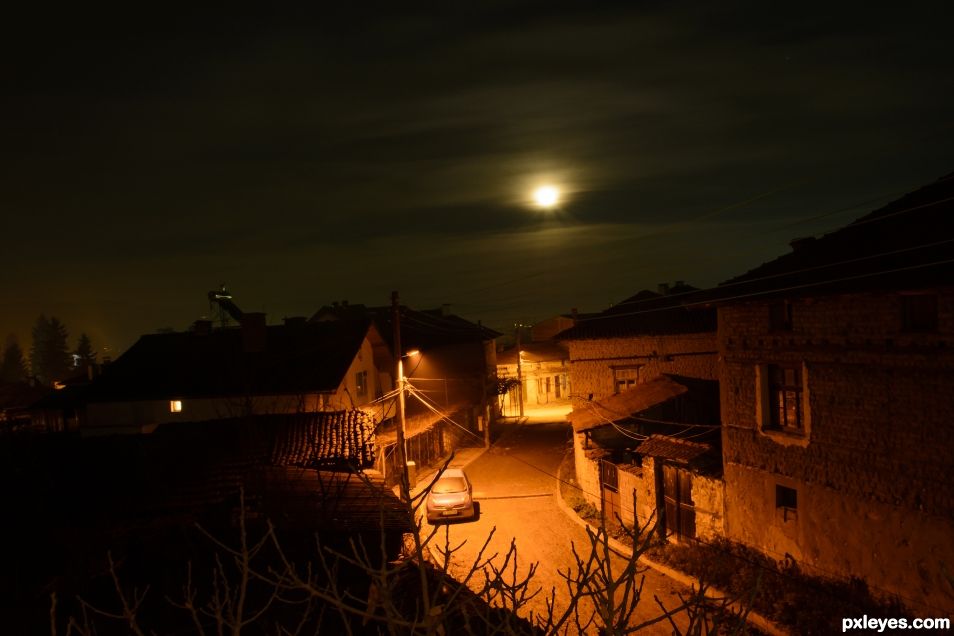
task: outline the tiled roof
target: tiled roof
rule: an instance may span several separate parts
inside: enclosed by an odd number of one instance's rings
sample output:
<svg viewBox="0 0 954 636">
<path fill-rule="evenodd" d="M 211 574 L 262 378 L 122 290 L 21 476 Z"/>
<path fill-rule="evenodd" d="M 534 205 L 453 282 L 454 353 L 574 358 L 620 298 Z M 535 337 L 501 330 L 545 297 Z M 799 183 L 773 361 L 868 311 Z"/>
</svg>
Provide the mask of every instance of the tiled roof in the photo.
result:
<svg viewBox="0 0 954 636">
<path fill-rule="evenodd" d="M 618 421 L 679 396 L 687 392 L 689 388 L 667 376 L 660 377 L 639 385 L 632 389 L 619 393 L 597 402 L 588 402 L 583 408 L 575 409 L 567 416 L 576 433 L 606 425 L 611 422 Z"/>
<path fill-rule="evenodd" d="M 644 335 L 660 335 L 716 332 L 716 314 L 714 309 L 694 305 L 693 301 L 699 292 L 697 288 L 687 285 L 681 285 L 670 289 L 666 295 L 644 290 L 598 314 L 581 317 L 577 325 L 556 335 L 557 341 L 625 337 Z"/>
<path fill-rule="evenodd" d="M 311 466 L 329 459 L 353 461 L 359 466 L 370 466 L 374 459 L 376 450 L 374 433 L 375 423 L 371 417 L 359 410 L 329 412 L 305 413 L 286 416 L 265 416 L 265 424 L 274 434 L 271 456 L 273 464 L 280 465 Z"/>
<path fill-rule="evenodd" d="M 954 173 L 917 190 L 837 230 L 816 239 L 810 238 L 792 241 L 793 251 L 725 282 L 709 294 L 713 300 L 728 300 L 758 296 L 833 293 L 870 290 L 929 287 L 937 284 L 950 285 L 954 276 Z"/>
<path fill-rule="evenodd" d="M 317 528 L 332 528 L 344 533 L 382 529 L 409 532 L 411 528 L 410 515 L 399 500 L 386 486 L 380 474 L 370 472 L 361 474 L 288 467 L 267 467 L 265 485 L 260 503 L 262 514 L 281 525 L 295 525 L 312 531 Z"/>
<path fill-rule="evenodd" d="M 85 396 L 91 402 L 153 399 L 243 395 L 297 394 L 335 391 L 357 354 L 369 328 L 368 321 L 342 322 L 265 327 L 265 346 L 263 351 L 245 351 L 241 327 L 214 330 L 206 334 L 190 332 L 152 334 L 143 336 L 94 381 Z"/>
<path fill-rule="evenodd" d="M 643 455 L 671 460 L 681 463 L 688 463 L 700 457 L 710 451 L 712 447 L 710 445 L 663 435 L 656 434 L 651 436 L 637 447 L 636 452 Z"/>
</svg>

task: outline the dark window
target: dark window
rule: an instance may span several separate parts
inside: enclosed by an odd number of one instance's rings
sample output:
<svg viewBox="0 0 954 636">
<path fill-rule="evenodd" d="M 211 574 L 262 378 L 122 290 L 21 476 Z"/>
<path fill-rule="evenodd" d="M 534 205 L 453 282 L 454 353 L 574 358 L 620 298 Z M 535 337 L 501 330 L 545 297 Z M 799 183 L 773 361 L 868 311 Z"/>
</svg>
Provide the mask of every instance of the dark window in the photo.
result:
<svg viewBox="0 0 954 636">
<path fill-rule="evenodd" d="M 367 371 L 360 371 L 355 374 L 356 395 L 359 397 L 366 397 L 368 392 L 367 375 Z"/>
<path fill-rule="evenodd" d="M 802 398 L 802 387 L 800 370 L 793 366 L 769 365 L 768 370 L 769 394 L 771 423 L 774 428 L 801 433 L 803 429 Z"/>
<path fill-rule="evenodd" d="M 797 492 L 795 489 L 776 484 L 776 508 L 786 508 L 796 510 L 797 508 Z"/>
<path fill-rule="evenodd" d="M 937 296 L 928 294 L 901 295 L 902 313 L 902 330 L 906 332 L 932 332 L 937 331 L 938 321 Z"/>
<path fill-rule="evenodd" d="M 777 300 L 771 302 L 769 307 L 770 331 L 792 331 L 792 305 L 790 301 L 786 300 Z"/>
</svg>

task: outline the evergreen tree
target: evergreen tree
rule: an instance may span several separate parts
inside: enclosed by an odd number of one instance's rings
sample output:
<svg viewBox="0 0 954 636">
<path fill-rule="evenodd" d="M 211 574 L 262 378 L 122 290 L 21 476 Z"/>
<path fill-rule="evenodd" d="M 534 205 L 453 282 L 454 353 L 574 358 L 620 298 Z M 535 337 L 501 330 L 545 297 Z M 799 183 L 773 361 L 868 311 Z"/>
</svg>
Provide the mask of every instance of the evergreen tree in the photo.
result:
<svg viewBox="0 0 954 636">
<path fill-rule="evenodd" d="M 77 346 L 74 353 L 75 367 L 79 369 L 87 369 L 95 364 L 96 360 L 96 354 L 86 333 L 82 333 L 79 338 Z"/>
<path fill-rule="evenodd" d="M 33 329 L 33 346 L 31 352 L 31 363 L 33 374 L 41 381 L 47 384 L 63 379 L 68 375 L 72 360 L 68 346 L 68 333 L 65 327 L 56 317 L 52 317 L 48 320 L 42 314 L 38 319 Z"/>
<path fill-rule="evenodd" d="M 2 362 L 0 362 L 0 381 L 5 382 L 21 382 L 26 381 L 28 374 L 24 357 L 22 350 L 15 335 L 10 334 L 7 339 L 3 353 Z"/>
</svg>

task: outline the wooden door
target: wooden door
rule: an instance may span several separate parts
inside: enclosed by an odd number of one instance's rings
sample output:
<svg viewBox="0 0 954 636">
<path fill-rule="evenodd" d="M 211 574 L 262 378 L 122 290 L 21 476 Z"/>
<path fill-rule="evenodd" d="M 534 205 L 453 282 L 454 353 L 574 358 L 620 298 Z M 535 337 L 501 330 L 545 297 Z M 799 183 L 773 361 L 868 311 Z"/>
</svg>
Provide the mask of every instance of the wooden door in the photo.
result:
<svg viewBox="0 0 954 636">
<path fill-rule="evenodd" d="M 695 517 L 694 504 L 691 497 L 692 485 L 692 475 L 688 471 L 669 464 L 663 464 L 663 481 L 662 482 L 664 507 L 662 517 L 665 534 L 675 534 L 680 537 L 695 538 Z"/>
<path fill-rule="evenodd" d="M 618 467 L 610 461 L 600 460 L 600 473 L 602 508 L 604 518 L 608 521 L 615 521 L 620 524 L 622 512 L 620 501 L 618 482 Z"/>
</svg>

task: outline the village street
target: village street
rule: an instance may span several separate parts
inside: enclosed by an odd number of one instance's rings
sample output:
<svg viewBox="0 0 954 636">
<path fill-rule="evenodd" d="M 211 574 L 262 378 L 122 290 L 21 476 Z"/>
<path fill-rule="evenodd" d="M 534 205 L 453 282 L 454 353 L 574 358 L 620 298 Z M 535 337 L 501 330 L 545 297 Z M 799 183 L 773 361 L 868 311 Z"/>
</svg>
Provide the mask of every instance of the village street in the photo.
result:
<svg viewBox="0 0 954 636">
<path fill-rule="evenodd" d="M 449 537 L 451 547 L 467 541 L 453 556 L 451 571 L 458 579 L 466 573 L 491 531 L 496 530 L 484 557 L 497 553 L 496 563 L 500 566 L 512 540 L 516 542 L 519 574 L 525 576 L 531 564 L 538 564 L 530 589 L 543 589 L 530 603 L 529 610 L 536 614 L 546 613 L 545 598 L 554 587 L 557 592 L 557 611 L 566 607 L 566 585 L 559 572 L 565 572 L 575 565 L 571 544 L 586 557 L 590 544 L 585 530 L 558 505 L 558 469 L 567 447 L 570 430 L 565 422 L 532 422 L 519 425 L 509 425 L 491 448 L 465 469 L 473 484 L 475 498 L 480 504 L 480 519 L 475 522 L 442 525 L 435 541 L 439 550 Z M 675 593 L 688 591 L 682 585 L 652 570 L 646 570 L 643 596 L 635 619 L 637 623 L 659 616 L 661 612 L 653 597 L 657 594 L 666 606 L 672 608 L 680 605 Z M 672 634 L 672 627 L 664 620 L 646 629 L 647 634 Z M 623 559 L 614 559 L 614 571 L 619 572 L 623 566 Z M 471 585 L 477 589 L 484 580 L 479 573 Z"/>
</svg>

